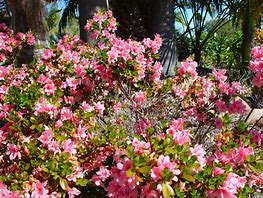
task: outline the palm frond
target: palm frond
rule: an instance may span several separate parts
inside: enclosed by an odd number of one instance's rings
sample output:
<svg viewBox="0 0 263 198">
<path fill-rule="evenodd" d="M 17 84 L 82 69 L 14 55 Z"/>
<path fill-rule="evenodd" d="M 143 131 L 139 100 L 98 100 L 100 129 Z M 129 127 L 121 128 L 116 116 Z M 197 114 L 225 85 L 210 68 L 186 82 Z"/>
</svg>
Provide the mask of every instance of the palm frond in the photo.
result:
<svg viewBox="0 0 263 198">
<path fill-rule="evenodd" d="M 62 16 L 59 23 L 59 34 L 62 35 L 62 31 L 67 25 L 71 17 L 77 17 L 78 10 L 79 0 L 69 0 L 67 1 L 66 2 L 66 6 L 64 10 L 63 11 Z"/>
</svg>

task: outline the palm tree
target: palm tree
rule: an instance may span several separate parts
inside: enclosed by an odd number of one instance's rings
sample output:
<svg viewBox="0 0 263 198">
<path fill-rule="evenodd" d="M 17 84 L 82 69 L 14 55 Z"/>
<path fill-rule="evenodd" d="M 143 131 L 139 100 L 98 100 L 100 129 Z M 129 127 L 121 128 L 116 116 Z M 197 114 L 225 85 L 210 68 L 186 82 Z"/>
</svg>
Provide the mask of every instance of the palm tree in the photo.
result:
<svg viewBox="0 0 263 198">
<path fill-rule="evenodd" d="M 179 0 L 175 3 L 177 3 L 177 10 L 181 17 L 177 17 L 177 21 L 182 24 L 185 30 L 181 35 L 188 35 L 191 41 L 193 50 L 194 57 L 195 61 L 201 65 L 200 60 L 201 62 L 201 54 L 202 50 L 207 42 L 213 35 L 213 34 L 223 26 L 230 21 L 230 16 L 228 8 L 225 6 L 224 1 L 218 0 L 213 0 L 205 1 L 195 0 L 191 1 L 183 0 Z M 206 20 L 208 16 L 215 19 L 215 23 L 211 24 L 212 26 L 208 29 L 207 34 L 203 34 L 206 28 Z"/>
<path fill-rule="evenodd" d="M 248 68 L 249 63 L 250 59 L 250 54 L 255 33 L 256 28 L 257 20 L 261 18 L 263 14 L 263 4 L 261 0 L 229 0 L 230 1 L 226 1 L 233 19 L 233 24 L 236 25 L 240 24 L 240 20 L 241 22 L 242 31 L 243 35 L 242 46 L 242 52 L 241 56 L 242 62 L 242 67 L 239 69 L 244 69 Z"/>
</svg>

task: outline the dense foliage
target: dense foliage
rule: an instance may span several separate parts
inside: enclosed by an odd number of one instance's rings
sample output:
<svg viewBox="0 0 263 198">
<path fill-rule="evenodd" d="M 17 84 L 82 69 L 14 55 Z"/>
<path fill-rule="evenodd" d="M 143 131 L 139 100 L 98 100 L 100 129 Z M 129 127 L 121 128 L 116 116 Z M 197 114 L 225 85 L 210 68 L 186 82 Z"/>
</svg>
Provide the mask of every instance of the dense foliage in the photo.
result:
<svg viewBox="0 0 263 198">
<path fill-rule="evenodd" d="M 72 37 L 66 36 L 58 43 L 55 49 L 46 49 L 42 57 L 30 65 L 17 66 L 12 51 L 21 48 L 24 41 L 32 45 L 33 39 L 31 34 L 14 34 L 4 26 L 1 26 L 0 40 L 1 50 L 0 84 L 1 120 L 2 126 L 0 132 L 0 195 L 8 197 L 63 197 L 67 194 L 70 198 L 81 194 L 79 189 L 88 185 L 105 192 L 108 197 L 190 197 L 247 197 L 255 194 L 262 183 L 262 169 L 260 162 L 262 138 L 261 131 L 255 128 L 251 129 L 244 121 L 242 115 L 245 111 L 245 106 L 238 97 L 246 93 L 247 88 L 237 82 L 229 83 L 224 70 L 214 71 L 210 76 L 198 77 L 196 70 L 197 64 L 191 60 L 183 61 L 174 78 L 160 81 L 162 67 L 158 60 L 158 50 L 161 44 L 160 36 L 156 35 L 154 41 L 147 38 L 140 42 L 118 38 L 114 33 L 116 29 L 116 21 L 110 12 L 99 12 L 86 25 L 96 43 L 94 47 L 81 42 L 77 36 Z M 262 90 L 262 46 L 254 50 L 254 61 L 251 67 L 255 75 L 254 84 Z"/>
<path fill-rule="evenodd" d="M 220 68 L 224 68 L 227 70 L 229 78 L 232 80 L 238 80 L 248 69 L 241 66 L 241 54 L 242 36 L 242 32 L 239 30 L 235 30 L 237 31 L 225 34 L 215 33 L 213 37 L 207 42 L 202 53 L 202 64 L 206 67 L 211 68 L 215 68 L 219 69 Z"/>
</svg>

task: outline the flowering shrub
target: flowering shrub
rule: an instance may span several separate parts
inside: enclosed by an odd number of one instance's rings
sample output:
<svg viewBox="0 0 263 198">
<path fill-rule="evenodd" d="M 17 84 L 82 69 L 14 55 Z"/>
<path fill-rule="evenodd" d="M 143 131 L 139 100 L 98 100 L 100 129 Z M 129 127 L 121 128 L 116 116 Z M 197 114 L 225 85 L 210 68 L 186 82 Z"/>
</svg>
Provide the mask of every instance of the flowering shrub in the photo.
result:
<svg viewBox="0 0 263 198">
<path fill-rule="evenodd" d="M 42 57 L 33 64 L 16 68 L 12 63 L 4 62 L 1 68 L 0 101 L 1 132 L 0 141 L 0 195 L 10 197 L 62 197 L 66 195 L 74 197 L 80 194 L 80 188 L 87 186 L 105 191 L 108 197 L 168 197 L 172 196 L 185 197 L 246 197 L 254 194 L 262 182 L 262 168 L 259 163 L 262 138 L 260 130 L 255 128 L 251 129 L 241 118 L 246 106 L 236 97 L 246 93 L 247 88 L 237 82 L 228 83 L 224 70 L 216 71 L 206 77 L 199 77 L 196 71 L 197 64 L 190 60 L 184 61 L 178 69 L 178 75 L 171 79 L 160 81 L 161 65 L 158 61 L 158 50 L 161 44 L 161 37 L 156 35 L 154 40 L 146 39 L 140 42 L 118 38 L 114 33 L 117 23 L 110 12 L 99 12 L 85 25 L 96 42 L 95 47 L 82 43 L 77 36 L 72 37 L 66 36 L 58 43 L 55 49 L 46 49 Z M 17 37 L 11 33 L 8 37 Z"/>
<path fill-rule="evenodd" d="M 252 56 L 253 60 L 251 62 L 250 68 L 253 73 L 255 73 L 255 76 L 252 81 L 254 85 L 262 89 L 263 89 L 263 45 L 259 46 L 258 46 L 254 48 L 253 48 L 252 52 Z"/>
</svg>

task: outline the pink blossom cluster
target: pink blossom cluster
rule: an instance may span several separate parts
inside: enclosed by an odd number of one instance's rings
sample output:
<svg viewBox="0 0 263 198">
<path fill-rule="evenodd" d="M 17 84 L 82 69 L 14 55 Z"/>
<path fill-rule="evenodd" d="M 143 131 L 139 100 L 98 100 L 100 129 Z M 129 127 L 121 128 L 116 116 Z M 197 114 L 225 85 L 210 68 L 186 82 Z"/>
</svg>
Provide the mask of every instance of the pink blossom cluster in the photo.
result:
<svg viewBox="0 0 263 198">
<path fill-rule="evenodd" d="M 162 67 L 160 63 L 154 61 L 154 58 L 145 56 L 146 53 L 156 54 L 162 43 L 161 37 L 157 34 L 153 40 L 148 38 L 144 39 L 141 43 L 130 39 L 124 40 L 118 37 L 113 33 L 117 29 L 108 27 L 109 24 L 116 27 L 116 22 L 112 15 L 111 11 L 106 13 L 98 13 L 95 15 L 95 19 L 87 21 L 86 29 L 91 31 L 95 40 L 98 40 L 98 38 L 102 38 L 110 43 L 109 47 L 105 42 L 103 43 L 99 42 L 98 47 L 103 50 L 107 49 L 108 62 L 112 67 L 108 69 L 101 69 L 105 72 L 111 74 L 113 67 L 119 66 L 119 70 L 127 70 L 131 69 L 136 71 L 137 75 L 133 79 L 133 81 L 138 81 L 143 79 L 147 77 L 144 73 L 150 72 L 149 80 L 150 80 L 156 83 L 160 83 L 160 78 Z M 120 62 L 124 64 L 115 64 Z M 102 20 L 106 17 L 106 20 Z M 123 63 L 129 63 L 128 65 Z M 103 68 L 103 66 L 100 67 Z"/>
<path fill-rule="evenodd" d="M 217 189 L 217 190 L 209 192 L 208 196 L 209 198 L 218 197 L 236 198 L 236 195 L 240 189 L 244 188 L 244 187 L 246 183 L 246 177 L 241 177 L 234 173 L 229 173 L 227 177 L 223 183 L 222 186 Z"/>
<path fill-rule="evenodd" d="M 23 44 L 33 45 L 35 42 L 35 37 L 30 32 L 26 34 L 22 33 L 17 33 L 19 34 L 14 35 L 12 30 L 11 30 L 4 24 L 0 24 L 0 62 L 5 62 L 12 61 L 14 57 L 15 53 L 16 55 L 22 47 L 22 43 Z"/>
<path fill-rule="evenodd" d="M 19 198 L 20 196 L 18 192 L 8 190 L 6 185 L 2 183 L 0 183 L 0 197 L 6 197 Z"/>
<path fill-rule="evenodd" d="M 250 63 L 250 68 L 253 73 L 255 73 L 255 76 L 252 81 L 254 85 L 262 89 L 263 87 L 263 45 L 259 46 L 257 46 L 252 49 L 252 58 L 253 58 L 251 62 Z"/>
<path fill-rule="evenodd" d="M 178 181 L 177 174 L 178 176 L 181 172 L 180 170 L 176 169 L 176 166 L 174 162 L 171 162 L 169 156 L 166 156 L 160 155 L 157 162 L 157 166 L 153 167 L 151 171 L 151 177 L 155 180 L 162 179 L 161 174 L 164 169 L 166 169 L 172 172 L 173 176 L 172 180 L 177 181 Z"/>
<path fill-rule="evenodd" d="M 192 156 L 196 156 L 201 170 L 206 164 L 206 160 L 205 155 L 206 153 L 203 147 L 201 146 L 203 145 L 199 145 L 197 143 L 194 147 L 190 147 L 191 154 Z"/>
<path fill-rule="evenodd" d="M 181 63 L 178 69 L 178 73 L 180 76 L 184 76 L 188 74 L 189 76 L 190 74 L 191 78 L 195 78 L 197 77 L 196 66 L 197 68 L 197 63 L 191 60 L 192 59 L 188 59 L 184 62 L 181 62 Z"/>
<path fill-rule="evenodd" d="M 181 119 L 173 120 L 167 131 L 168 134 L 172 135 L 175 144 L 177 144 L 182 145 L 186 143 L 191 141 L 190 138 L 190 134 L 188 130 L 185 130 L 183 125 L 184 123 L 183 119 L 179 118 Z"/>
<path fill-rule="evenodd" d="M 252 147 L 248 146 L 248 147 L 241 146 L 238 148 L 234 149 L 230 149 L 227 153 L 223 152 L 221 152 L 218 150 L 216 151 L 214 155 L 210 157 L 209 161 L 218 163 L 220 162 L 223 164 L 229 164 L 233 167 L 234 167 L 239 164 L 244 164 L 244 162 L 246 162 L 248 156 L 250 156 L 254 155 L 254 151 Z"/>
<path fill-rule="evenodd" d="M 216 101 L 215 104 L 218 110 L 218 111 L 222 113 L 227 111 L 231 114 L 241 114 L 245 112 L 246 108 L 246 107 L 242 101 L 243 100 L 235 100 L 230 103 L 231 104 L 226 104 L 225 102 L 220 99 Z"/>
<path fill-rule="evenodd" d="M 135 176 L 127 176 L 126 172 L 131 168 L 132 168 L 132 163 L 129 159 L 124 159 L 124 161 L 122 162 L 118 160 L 116 167 L 113 167 L 111 170 L 112 173 L 110 177 L 113 179 L 109 182 L 109 184 L 107 188 L 106 188 L 109 197 L 117 198 L 118 197 L 128 197 L 135 198 L 139 196 L 138 190 L 139 186 L 139 182 L 137 181 L 136 180 Z"/>
<path fill-rule="evenodd" d="M 143 141 L 140 141 L 136 138 L 134 138 L 132 142 L 132 145 L 136 154 L 140 155 L 141 154 L 150 154 L 150 144 L 149 142 L 147 143 Z"/>
</svg>

